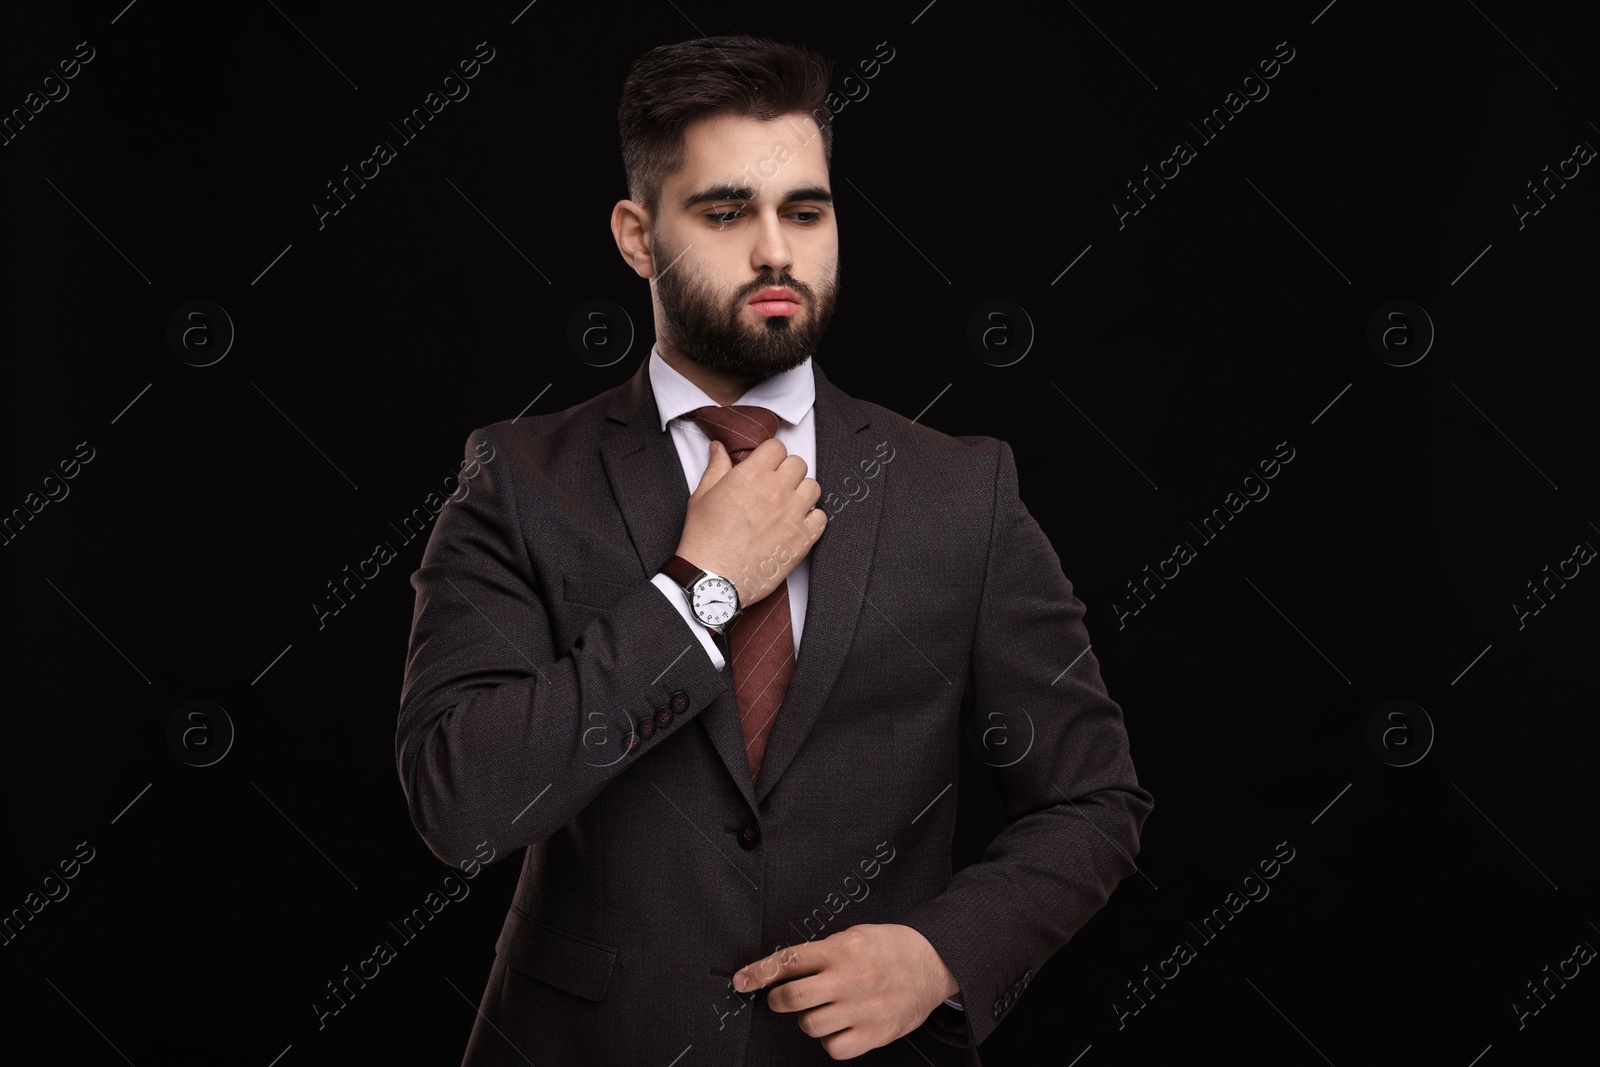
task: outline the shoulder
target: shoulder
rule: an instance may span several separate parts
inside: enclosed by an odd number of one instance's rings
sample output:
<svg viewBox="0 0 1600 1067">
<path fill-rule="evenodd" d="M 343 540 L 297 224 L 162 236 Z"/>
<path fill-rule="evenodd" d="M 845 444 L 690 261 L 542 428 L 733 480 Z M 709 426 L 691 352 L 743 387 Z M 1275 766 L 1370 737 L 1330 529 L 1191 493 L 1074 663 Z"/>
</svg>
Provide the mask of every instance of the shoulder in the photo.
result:
<svg viewBox="0 0 1600 1067">
<path fill-rule="evenodd" d="M 992 485 L 1006 465 L 1014 465 L 1009 444 L 998 438 L 986 435 L 950 435 L 913 420 L 887 407 L 850 395 L 849 402 L 872 424 L 862 434 L 871 437 L 875 444 L 883 442 L 897 454 L 906 453 L 915 461 L 915 466 L 932 478 L 966 482 L 976 480 Z"/>
<path fill-rule="evenodd" d="M 605 416 L 624 383 L 556 412 L 518 416 L 478 427 L 469 434 L 466 447 L 468 454 L 488 452 L 509 454 L 517 471 L 529 475 L 543 474 L 557 481 L 574 473 L 574 467 L 595 463 L 608 427 L 615 427 Z"/>
</svg>

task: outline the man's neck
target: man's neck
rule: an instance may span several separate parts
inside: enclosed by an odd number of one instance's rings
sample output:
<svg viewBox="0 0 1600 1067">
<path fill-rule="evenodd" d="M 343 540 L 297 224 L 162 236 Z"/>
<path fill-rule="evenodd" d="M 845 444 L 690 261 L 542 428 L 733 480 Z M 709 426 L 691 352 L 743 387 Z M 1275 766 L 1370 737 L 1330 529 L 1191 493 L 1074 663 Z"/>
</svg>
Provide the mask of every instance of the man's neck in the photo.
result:
<svg viewBox="0 0 1600 1067">
<path fill-rule="evenodd" d="M 656 348 L 664 361 L 676 371 L 699 388 L 720 405 L 729 407 L 761 379 L 754 377 L 731 376 L 707 367 L 672 349 L 658 340 Z"/>
</svg>

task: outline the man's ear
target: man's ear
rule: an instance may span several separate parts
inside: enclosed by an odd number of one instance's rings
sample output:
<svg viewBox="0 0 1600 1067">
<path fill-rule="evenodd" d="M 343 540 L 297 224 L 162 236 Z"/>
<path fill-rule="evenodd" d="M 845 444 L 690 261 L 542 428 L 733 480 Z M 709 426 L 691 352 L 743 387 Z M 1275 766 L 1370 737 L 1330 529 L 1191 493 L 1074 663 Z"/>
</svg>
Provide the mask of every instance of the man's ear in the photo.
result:
<svg viewBox="0 0 1600 1067">
<path fill-rule="evenodd" d="M 649 236 L 652 221 L 648 212 L 642 205 L 624 198 L 615 204 L 611 217 L 611 228 L 621 255 L 631 268 L 642 278 L 648 280 L 653 277 L 654 271 Z"/>
</svg>

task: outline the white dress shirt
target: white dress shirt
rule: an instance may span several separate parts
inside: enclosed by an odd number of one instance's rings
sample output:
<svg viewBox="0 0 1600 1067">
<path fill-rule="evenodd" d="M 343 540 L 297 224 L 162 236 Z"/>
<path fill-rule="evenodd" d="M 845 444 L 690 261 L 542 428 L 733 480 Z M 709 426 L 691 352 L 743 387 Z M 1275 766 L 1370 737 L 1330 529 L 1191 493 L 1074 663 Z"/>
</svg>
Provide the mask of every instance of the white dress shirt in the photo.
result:
<svg viewBox="0 0 1600 1067">
<path fill-rule="evenodd" d="M 700 407 L 718 404 L 663 359 L 654 344 L 650 356 L 649 374 L 664 433 L 670 428 L 690 493 L 694 491 L 709 464 L 708 446 L 711 438 L 687 413 Z M 814 402 L 815 384 L 810 357 L 799 366 L 755 384 L 734 403 L 765 407 L 779 415 L 780 423 L 775 435 L 791 454 L 799 455 L 806 463 L 808 477 L 816 478 Z M 727 663 L 710 630 L 692 616 L 684 591 L 669 577 L 659 572 L 651 579 L 683 617 L 719 671 Z M 808 594 L 809 557 L 802 558 L 787 577 L 794 643 L 798 658 Z M 964 1011 L 958 995 L 942 1003 Z"/>
</svg>

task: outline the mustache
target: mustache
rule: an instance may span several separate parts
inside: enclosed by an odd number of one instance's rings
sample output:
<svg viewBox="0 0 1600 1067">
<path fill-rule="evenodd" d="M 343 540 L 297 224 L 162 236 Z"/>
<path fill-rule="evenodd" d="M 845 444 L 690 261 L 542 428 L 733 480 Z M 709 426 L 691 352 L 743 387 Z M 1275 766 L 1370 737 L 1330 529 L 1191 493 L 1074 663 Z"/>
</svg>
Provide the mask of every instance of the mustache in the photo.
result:
<svg viewBox="0 0 1600 1067">
<path fill-rule="evenodd" d="M 782 287 L 790 289 L 803 299 L 808 304 L 812 302 L 813 294 L 811 287 L 792 278 L 770 280 L 761 279 L 748 286 L 739 294 L 737 302 L 741 305 L 748 302 L 755 294 L 768 287 Z"/>
</svg>

